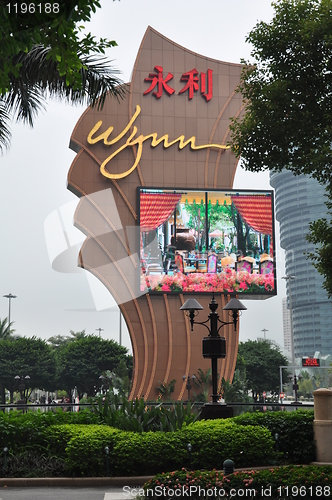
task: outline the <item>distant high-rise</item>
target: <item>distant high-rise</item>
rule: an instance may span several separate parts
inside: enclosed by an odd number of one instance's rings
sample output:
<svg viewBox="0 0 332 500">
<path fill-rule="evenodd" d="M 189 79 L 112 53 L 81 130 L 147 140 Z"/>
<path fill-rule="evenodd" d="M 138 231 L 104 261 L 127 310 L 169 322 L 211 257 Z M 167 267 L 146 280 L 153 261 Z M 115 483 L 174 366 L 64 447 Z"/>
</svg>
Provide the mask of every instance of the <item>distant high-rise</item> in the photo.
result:
<svg viewBox="0 0 332 500">
<path fill-rule="evenodd" d="M 324 355 L 332 353 L 332 304 L 322 286 L 323 278 L 312 265 L 311 260 L 306 258 L 306 253 L 314 251 L 314 245 L 305 240 L 309 230 L 309 222 L 328 216 L 325 204 L 325 191 L 323 186 L 309 176 L 295 176 L 287 170 L 280 173 L 271 173 L 270 178 L 271 185 L 275 190 L 275 206 L 276 218 L 280 224 L 280 240 L 281 246 L 285 251 L 285 261 L 286 275 L 294 275 L 296 279 L 287 281 L 287 294 L 289 300 L 289 283 L 291 288 L 293 315 L 294 350 L 296 357 L 313 356 L 316 351 L 320 351 Z"/>
<path fill-rule="evenodd" d="M 290 312 L 288 308 L 287 302 L 287 298 L 285 296 L 282 300 L 282 307 L 283 329 L 283 344 L 284 348 L 287 352 L 291 353 L 292 349 L 291 348 L 291 333 L 290 316 Z"/>
</svg>

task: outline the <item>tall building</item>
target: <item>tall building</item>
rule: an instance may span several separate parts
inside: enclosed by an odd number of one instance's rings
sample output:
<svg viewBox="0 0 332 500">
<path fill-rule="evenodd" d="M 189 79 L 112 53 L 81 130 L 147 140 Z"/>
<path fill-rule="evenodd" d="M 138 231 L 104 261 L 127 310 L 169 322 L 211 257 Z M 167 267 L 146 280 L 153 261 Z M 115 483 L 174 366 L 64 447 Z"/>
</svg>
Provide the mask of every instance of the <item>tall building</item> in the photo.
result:
<svg viewBox="0 0 332 500">
<path fill-rule="evenodd" d="M 287 298 L 285 296 L 282 300 L 282 308 L 283 330 L 283 342 L 284 348 L 287 352 L 291 353 L 292 349 L 291 348 L 291 331 L 290 316 L 290 312 L 288 308 L 287 302 Z"/>
<path fill-rule="evenodd" d="M 285 261 L 286 275 L 294 275 L 297 279 L 287 280 L 287 296 L 289 302 L 289 287 L 291 287 L 291 294 L 293 314 L 293 328 L 295 357 L 313 356 L 316 351 L 320 351 L 324 355 L 332 353 L 332 334 L 331 330 L 332 316 L 332 304 L 322 286 L 323 278 L 312 265 L 311 260 L 306 258 L 306 254 L 314 251 L 314 245 L 305 240 L 309 230 L 309 223 L 322 217 L 326 217 L 325 194 L 324 187 L 309 176 L 294 176 L 290 171 L 284 171 L 280 173 L 270 173 L 270 184 L 275 190 L 275 206 L 276 218 L 280 224 L 280 243 L 285 252 Z"/>
</svg>

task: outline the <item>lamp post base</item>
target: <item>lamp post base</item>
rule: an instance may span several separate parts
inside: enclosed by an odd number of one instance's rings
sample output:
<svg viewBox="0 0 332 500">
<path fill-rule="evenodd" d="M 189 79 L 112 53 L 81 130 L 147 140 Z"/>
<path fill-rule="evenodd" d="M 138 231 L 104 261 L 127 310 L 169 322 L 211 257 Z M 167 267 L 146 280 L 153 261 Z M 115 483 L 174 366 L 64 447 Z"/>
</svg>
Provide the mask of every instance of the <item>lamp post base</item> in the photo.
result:
<svg viewBox="0 0 332 500">
<path fill-rule="evenodd" d="M 208 402 L 210 403 L 205 403 L 203 407 L 202 408 L 200 415 L 200 420 L 205 419 L 221 419 L 228 418 L 233 416 L 233 408 L 224 403 Z"/>
</svg>

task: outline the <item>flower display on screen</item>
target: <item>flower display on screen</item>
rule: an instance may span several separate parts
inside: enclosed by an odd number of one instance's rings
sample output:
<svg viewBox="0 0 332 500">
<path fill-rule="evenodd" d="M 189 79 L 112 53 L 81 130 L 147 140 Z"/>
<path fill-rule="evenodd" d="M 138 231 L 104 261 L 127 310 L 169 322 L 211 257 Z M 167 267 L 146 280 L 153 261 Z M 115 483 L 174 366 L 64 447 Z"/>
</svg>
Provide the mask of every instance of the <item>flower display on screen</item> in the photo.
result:
<svg viewBox="0 0 332 500">
<path fill-rule="evenodd" d="M 274 288 L 274 273 L 264 274 L 252 274 L 245 271 L 236 271 L 228 269 L 221 273 L 206 273 L 203 275 L 199 273 L 193 273 L 186 275 L 180 272 L 178 272 L 173 275 L 161 275 L 141 276 L 141 291 L 145 290 L 148 292 L 181 292 L 185 293 L 194 292 L 209 292 L 232 293 L 236 292 L 255 293 L 263 291 L 266 292 L 273 292 Z"/>
</svg>

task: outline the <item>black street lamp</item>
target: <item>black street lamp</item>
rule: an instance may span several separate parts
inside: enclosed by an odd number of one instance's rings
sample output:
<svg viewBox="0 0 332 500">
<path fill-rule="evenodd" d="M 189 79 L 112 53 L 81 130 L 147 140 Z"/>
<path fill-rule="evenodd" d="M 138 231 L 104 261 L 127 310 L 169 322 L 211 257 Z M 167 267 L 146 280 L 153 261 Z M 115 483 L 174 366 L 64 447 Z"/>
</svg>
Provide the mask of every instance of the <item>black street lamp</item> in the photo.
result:
<svg viewBox="0 0 332 500">
<path fill-rule="evenodd" d="M 297 377 L 295 373 L 294 372 L 294 376 L 291 374 L 287 375 L 291 382 L 293 379 L 293 383 L 292 388 L 294 392 L 295 398 L 295 399 L 294 403 L 298 403 L 299 405 L 298 398 L 298 394 L 299 386 L 297 382 L 303 378 L 303 377 L 300 373 Z"/>
<path fill-rule="evenodd" d="M 190 378 L 189 374 L 186 378 L 186 375 L 183 376 L 183 380 L 186 380 L 187 378 L 186 388 L 188 392 L 188 403 L 190 400 L 190 392 L 192 388 L 191 381 L 196 379 L 196 376 L 193 374 Z"/>
<path fill-rule="evenodd" d="M 20 394 L 20 399 L 19 403 L 24 404 L 26 404 L 25 393 L 25 380 L 31 379 L 29 375 L 23 376 L 16 375 L 15 378 L 15 379 L 20 381 L 18 388 L 19 388 Z"/>
<path fill-rule="evenodd" d="M 201 414 L 201 418 L 224 418 L 232 415 L 233 411 L 232 408 L 223 403 L 219 403 L 218 386 L 217 362 L 219 358 L 225 358 L 226 354 L 226 338 L 219 336 L 219 330 L 226 325 L 233 324 L 236 332 L 237 323 L 240 310 L 248 309 L 236 298 L 231 298 L 223 309 L 232 312 L 232 321 L 227 322 L 220 320 L 217 310 L 218 306 L 213 293 L 213 296 L 209 305 L 210 313 L 207 320 L 200 322 L 195 321 L 198 311 L 204 309 L 195 298 L 191 298 L 186 301 L 180 309 L 186 312 L 191 324 L 191 331 L 193 331 L 193 325 L 198 324 L 202 325 L 208 329 L 209 335 L 203 338 L 202 347 L 203 357 L 211 359 L 212 379 L 212 402 L 204 404 Z"/>
</svg>

